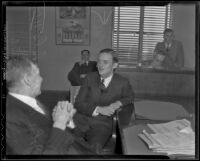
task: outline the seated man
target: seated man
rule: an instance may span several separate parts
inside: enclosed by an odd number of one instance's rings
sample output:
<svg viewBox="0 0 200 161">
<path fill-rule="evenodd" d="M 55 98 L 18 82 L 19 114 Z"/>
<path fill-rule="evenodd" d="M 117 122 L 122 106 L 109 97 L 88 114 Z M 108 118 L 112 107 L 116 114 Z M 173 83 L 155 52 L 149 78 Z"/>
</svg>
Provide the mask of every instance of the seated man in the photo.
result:
<svg viewBox="0 0 200 161">
<path fill-rule="evenodd" d="M 100 51 L 98 55 L 98 61 L 97 66 L 99 71 L 88 74 L 83 85 L 82 85 L 78 94 L 75 100 L 74 106 L 77 110 L 77 114 L 73 117 L 75 122 L 80 122 L 79 126 L 74 129 L 74 133 L 80 134 L 80 130 L 82 132 L 82 136 L 87 140 L 96 151 L 96 153 L 101 154 L 102 149 L 106 142 L 112 134 L 112 118 L 115 111 L 119 109 L 124 107 L 124 106 L 132 103 L 134 99 L 134 95 L 130 84 L 128 80 L 118 74 L 114 73 L 114 71 L 118 65 L 118 60 L 113 50 L 111 49 L 105 49 Z"/>
<path fill-rule="evenodd" d="M 81 53 L 81 60 L 80 62 L 76 62 L 74 66 L 70 72 L 69 71 L 68 78 L 72 86 L 78 86 L 82 85 L 84 80 L 86 76 L 89 72 L 93 72 L 97 71 L 97 69 L 96 65 L 97 65 L 95 61 L 90 61 L 90 54 L 89 50 L 82 50 Z"/>
<path fill-rule="evenodd" d="M 153 63 L 152 61 L 152 66 L 155 68 L 174 69 L 178 69 L 184 66 L 184 54 L 183 47 L 181 42 L 174 39 L 174 33 L 172 29 L 165 29 L 164 34 L 164 41 L 162 42 L 158 42 L 155 48 L 154 53 L 155 53 Z"/>
<path fill-rule="evenodd" d="M 8 91 L 6 103 L 6 142 L 7 146 L 11 149 L 13 154 L 27 154 L 25 155 L 36 154 L 95 154 L 89 149 L 89 145 L 78 138 L 73 136 L 71 132 L 70 128 L 73 128 L 73 116 L 76 111 L 73 107 L 73 105 L 67 101 L 59 101 L 53 110 L 52 116 L 50 110 L 41 104 L 35 99 L 41 92 L 41 87 L 42 79 L 40 75 L 40 72 L 36 64 L 27 59 L 20 56 L 10 58 L 7 62 L 6 71 L 6 80 Z"/>
</svg>

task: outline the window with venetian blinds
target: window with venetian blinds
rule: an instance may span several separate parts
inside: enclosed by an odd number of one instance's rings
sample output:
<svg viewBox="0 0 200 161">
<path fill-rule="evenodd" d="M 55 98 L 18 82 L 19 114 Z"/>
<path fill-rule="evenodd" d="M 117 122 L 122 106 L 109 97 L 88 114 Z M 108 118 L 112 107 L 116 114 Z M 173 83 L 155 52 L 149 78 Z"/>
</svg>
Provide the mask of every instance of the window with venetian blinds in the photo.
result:
<svg viewBox="0 0 200 161">
<path fill-rule="evenodd" d="M 172 18 L 171 20 L 172 15 L 171 4 L 164 6 L 132 6 L 114 7 L 113 25 L 113 29 L 112 42 L 113 48 L 118 54 L 120 67 L 136 67 L 140 63 L 152 60 L 155 46 L 157 42 L 163 41 L 163 32 L 165 28 L 172 28 Z"/>
</svg>

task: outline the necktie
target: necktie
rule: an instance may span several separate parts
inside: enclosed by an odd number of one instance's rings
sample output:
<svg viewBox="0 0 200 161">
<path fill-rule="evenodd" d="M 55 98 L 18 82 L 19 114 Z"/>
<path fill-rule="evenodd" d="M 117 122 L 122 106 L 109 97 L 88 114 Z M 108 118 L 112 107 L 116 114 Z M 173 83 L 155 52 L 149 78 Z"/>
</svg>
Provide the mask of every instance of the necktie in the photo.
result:
<svg viewBox="0 0 200 161">
<path fill-rule="evenodd" d="M 105 87 L 104 81 L 106 80 L 102 79 L 101 82 L 104 87 Z"/>
<path fill-rule="evenodd" d="M 167 53 L 169 50 L 169 44 L 167 44 L 166 49 Z"/>
<path fill-rule="evenodd" d="M 104 79 L 102 79 L 101 82 L 101 90 L 102 92 L 106 90 L 106 87 L 104 83 Z"/>
</svg>

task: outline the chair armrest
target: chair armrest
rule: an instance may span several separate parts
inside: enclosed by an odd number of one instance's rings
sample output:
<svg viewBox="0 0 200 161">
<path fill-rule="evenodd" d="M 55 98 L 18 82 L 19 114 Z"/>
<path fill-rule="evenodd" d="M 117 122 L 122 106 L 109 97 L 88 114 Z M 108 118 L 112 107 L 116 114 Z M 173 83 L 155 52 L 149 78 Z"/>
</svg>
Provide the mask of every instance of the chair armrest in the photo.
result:
<svg viewBox="0 0 200 161">
<path fill-rule="evenodd" d="M 121 108 L 121 110 L 117 111 L 117 120 L 120 120 L 120 124 L 124 126 L 128 125 L 128 124 L 134 120 L 135 120 L 135 110 L 134 103 L 130 103 L 132 104 L 129 104 Z"/>
<path fill-rule="evenodd" d="M 116 133 L 117 121 L 117 113 L 115 113 L 113 117 L 113 123 L 112 132 L 112 136 L 110 136 L 114 139 L 118 138 L 117 137 Z"/>
<path fill-rule="evenodd" d="M 78 95 L 80 88 L 80 86 L 70 86 L 70 101 L 73 105 L 74 104 L 76 96 Z"/>
</svg>

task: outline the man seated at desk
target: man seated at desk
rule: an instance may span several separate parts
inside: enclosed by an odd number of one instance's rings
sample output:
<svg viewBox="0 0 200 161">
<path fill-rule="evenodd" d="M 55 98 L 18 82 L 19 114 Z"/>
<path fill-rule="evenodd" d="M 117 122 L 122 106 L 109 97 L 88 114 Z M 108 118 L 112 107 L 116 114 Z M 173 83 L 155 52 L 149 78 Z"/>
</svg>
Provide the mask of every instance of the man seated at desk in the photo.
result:
<svg viewBox="0 0 200 161">
<path fill-rule="evenodd" d="M 99 71 L 88 74 L 83 84 L 80 89 L 79 93 L 76 98 L 75 103 L 75 107 L 77 110 L 77 114 L 81 115 L 82 119 L 80 128 L 75 128 L 75 134 L 81 134 L 91 145 L 97 154 L 101 154 L 104 146 L 106 142 L 112 134 L 112 124 L 113 126 L 112 118 L 114 114 L 117 109 L 122 108 L 126 105 L 131 104 L 134 100 L 134 95 L 130 84 L 127 78 L 125 78 L 114 72 L 118 65 L 118 59 L 115 53 L 112 49 L 102 49 L 98 55 L 98 61 L 97 66 Z M 75 118 L 78 118 L 77 115 L 75 115 Z M 81 121 L 79 120 L 75 119 L 75 121 Z"/>
<path fill-rule="evenodd" d="M 73 68 L 69 73 L 68 76 L 68 78 L 72 86 L 78 86 L 82 85 L 84 80 L 86 76 L 89 72 L 93 72 L 97 71 L 97 69 L 96 65 L 97 65 L 96 61 L 90 61 L 90 54 L 89 50 L 82 50 L 81 53 L 81 60 L 80 62 L 76 62 Z"/>
<path fill-rule="evenodd" d="M 184 54 L 183 47 L 181 42 L 174 39 L 175 38 L 173 30 L 166 28 L 164 32 L 164 41 L 162 42 L 158 42 L 155 48 L 154 53 L 155 53 L 153 62 L 151 64 L 153 68 L 164 69 L 179 69 L 183 67 L 184 65 Z"/>
</svg>

